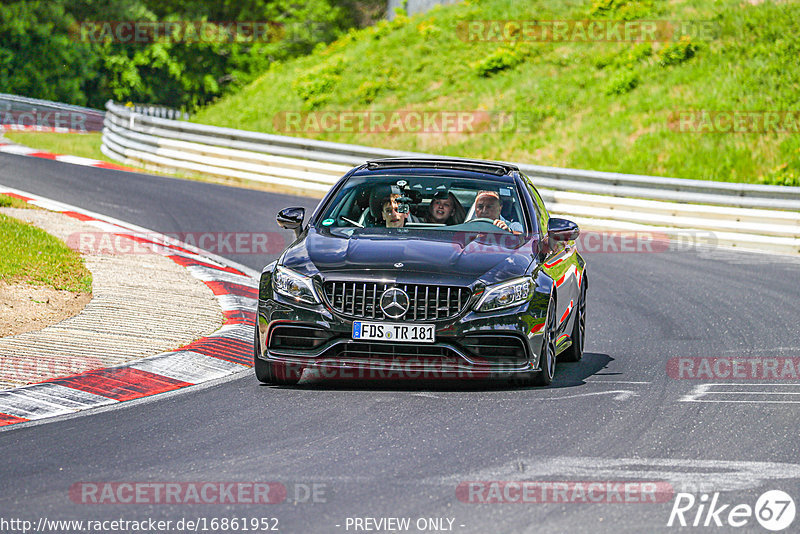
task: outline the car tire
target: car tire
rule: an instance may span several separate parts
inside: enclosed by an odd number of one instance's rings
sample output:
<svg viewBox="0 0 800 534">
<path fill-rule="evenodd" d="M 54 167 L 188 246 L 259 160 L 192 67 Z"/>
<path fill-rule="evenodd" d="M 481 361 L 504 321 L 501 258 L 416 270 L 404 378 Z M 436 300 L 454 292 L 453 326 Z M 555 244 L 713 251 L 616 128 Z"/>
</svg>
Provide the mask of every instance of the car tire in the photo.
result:
<svg viewBox="0 0 800 534">
<path fill-rule="evenodd" d="M 537 373 L 533 379 L 533 384 L 537 386 L 549 386 L 552 382 L 554 376 L 556 364 L 555 320 L 556 312 L 556 300 L 551 296 L 547 314 L 542 347 L 542 357 L 540 363 L 541 371 Z"/>
<path fill-rule="evenodd" d="M 556 358 L 555 353 L 555 337 L 554 333 L 555 329 L 555 299 L 551 296 L 548 308 L 543 337 L 542 349 L 543 361 L 539 362 L 542 367 L 542 371 L 534 371 L 521 373 L 510 379 L 514 385 L 522 387 L 535 386 L 547 386 L 551 384 L 554 375 Z"/>
<path fill-rule="evenodd" d="M 302 375 L 303 368 L 298 366 L 287 367 L 286 364 L 267 361 L 259 357 L 258 352 L 259 348 L 258 331 L 258 319 L 256 319 L 256 329 L 254 335 L 254 369 L 256 377 L 261 383 L 273 385 L 296 385 L 299 381 Z"/>
<path fill-rule="evenodd" d="M 578 304 L 576 307 L 576 315 L 574 319 L 572 331 L 570 337 L 572 344 L 559 356 L 563 361 L 574 362 L 580 361 L 583 357 L 585 341 L 586 289 L 585 279 L 584 281 Z"/>
</svg>

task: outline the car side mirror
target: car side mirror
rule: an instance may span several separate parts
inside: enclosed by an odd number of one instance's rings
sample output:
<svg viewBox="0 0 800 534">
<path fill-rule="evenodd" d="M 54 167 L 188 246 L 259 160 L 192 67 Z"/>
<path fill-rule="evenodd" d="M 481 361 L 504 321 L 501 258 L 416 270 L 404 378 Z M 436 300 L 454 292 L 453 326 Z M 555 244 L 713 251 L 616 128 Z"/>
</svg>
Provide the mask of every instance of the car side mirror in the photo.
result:
<svg viewBox="0 0 800 534">
<path fill-rule="evenodd" d="M 577 238 L 580 232 L 578 225 L 571 221 L 564 219 L 552 217 L 549 219 L 547 233 L 549 239 L 558 242 L 564 242 L 573 240 Z"/>
<path fill-rule="evenodd" d="M 281 228 L 294 231 L 296 237 L 299 237 L 301 232 L 305 213 L 305 208 L 301 207 L 291 207 L 280 210 L 276 218 L 278 224 Z"/>
</svg>

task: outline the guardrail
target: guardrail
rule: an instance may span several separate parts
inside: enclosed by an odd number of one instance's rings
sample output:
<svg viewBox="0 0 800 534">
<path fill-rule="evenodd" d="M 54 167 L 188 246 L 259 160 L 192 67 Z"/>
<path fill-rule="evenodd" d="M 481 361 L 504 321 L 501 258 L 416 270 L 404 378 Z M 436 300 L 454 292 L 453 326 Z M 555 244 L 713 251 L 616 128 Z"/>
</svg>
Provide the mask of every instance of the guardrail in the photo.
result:
<svg viewBox="0 0 800 534">
<path fill-rule="evenodd" d="M 15 129 L 36 129 L 60 131 L 102 131 L 105 112 L 90 108 L 31 98 L 14 95 L 0 93 L 0 125 Z"/>
<path fill-rule="evenodd" d="M 534 180 L 553 213 L 564 214 L 587 226 L 631 230 L 657 228 L 668 233 L 681 229 L 712 230 L 723 244 L 800 253 L 800 187 L 788 187 L 717 182 L 590 171 L 521 164 L 520 168 Z M 179 171 L 250 180 L 266 183 L 281 191 L 321 196 L 350 168 L 369 159 L 431 155 L 298 138 L 211 126 L 144 115 L 108 101 L 101 150 L 110 158 L 156 170 Z"/>
</svg>

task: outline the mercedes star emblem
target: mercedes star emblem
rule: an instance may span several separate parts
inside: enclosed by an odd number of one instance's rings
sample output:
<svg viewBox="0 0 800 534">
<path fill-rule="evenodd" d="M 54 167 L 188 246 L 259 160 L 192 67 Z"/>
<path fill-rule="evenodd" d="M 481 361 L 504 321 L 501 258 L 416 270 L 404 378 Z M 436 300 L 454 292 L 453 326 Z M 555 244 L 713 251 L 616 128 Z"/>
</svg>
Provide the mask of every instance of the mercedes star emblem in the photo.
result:
<svg viewBox="0 0 800 534">
<path fill-rule="evenodd" d="M 393 319 L 397 319 L 403 316 L 408 310 L 410 304 L 410 300 L 407 294 L 402 290 L 398 288 L 390 288 L 385 291 L 381 297 L 380 302 L 381 308 L 386 316 Z"/>
</svg>

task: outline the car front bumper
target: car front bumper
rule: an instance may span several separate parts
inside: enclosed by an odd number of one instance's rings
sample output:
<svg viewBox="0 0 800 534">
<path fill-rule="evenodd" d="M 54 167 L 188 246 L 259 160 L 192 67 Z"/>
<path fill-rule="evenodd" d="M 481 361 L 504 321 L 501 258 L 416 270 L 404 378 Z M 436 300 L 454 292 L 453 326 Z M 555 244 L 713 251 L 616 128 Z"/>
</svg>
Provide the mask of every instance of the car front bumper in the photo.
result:
<svg viewBox="0 0 800 534">
<path fill-rule="evenodd" d="M 270 291 L 264 296 L 264 285 L 258 307 L 258 325 L 256 355 L 264 360 L 281 363 L 298 371 L 317 368 L 322 376 L 358 379 L 367 378 L 404 378 L 415 379 L 438 378 L 505 378 L 540 370 L 539 362 L 547 303 L 547 298 L 537 295 L 526 305 L 490 313 L 473 312 L 469 305 L 466 311 L 449 320 L 414 323 L 435 325 L 436 338 L 434 343 L 414 343 L 352 340 L 353 319 L 339 315 L 325 304 L 313 305 L 292 302 Z M 300 349 L 280 343 L 284 339 L 300 339 L 304 337 L 312 339 Z"/>
</svg>

